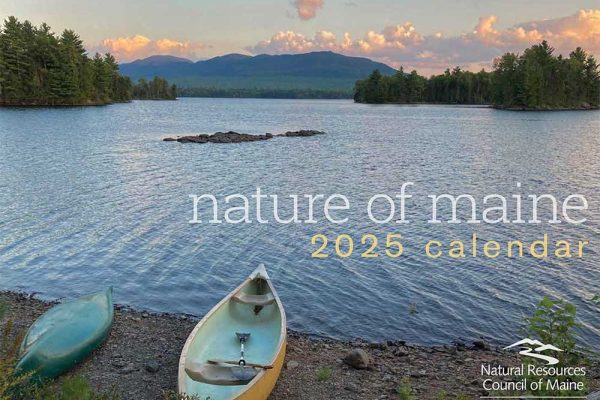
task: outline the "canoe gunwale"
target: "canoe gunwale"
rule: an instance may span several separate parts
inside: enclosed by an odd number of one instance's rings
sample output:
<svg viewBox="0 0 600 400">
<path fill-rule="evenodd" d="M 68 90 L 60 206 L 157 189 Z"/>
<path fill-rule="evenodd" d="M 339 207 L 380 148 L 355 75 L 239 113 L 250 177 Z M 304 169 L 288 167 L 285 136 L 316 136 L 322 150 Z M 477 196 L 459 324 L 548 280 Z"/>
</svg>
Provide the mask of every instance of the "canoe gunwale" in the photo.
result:
<svg viewBox="0 0 600 400">
<path fill-rule="evenodd" d="M 190 333 L 182 350 L 179 363 L 178 380 L 178 392 L 184 394 L 183 390 L 185 386 L 186 373 L 185 368 L 189 348 L 196 337 L 200 329 L 206 322 L 210 318 L 222 307 L 229 302 L 233 300 L 233 296 L 239 292 L 253 281 L 259 279 L 266 281 L 272 294 L 275 298 L 275 302 L 279 310 L 281 317 L 280 335 L 276 350 L 272 358 L 268 364 L 274 364 L 280 356 L 285 347 L 287 336 L 287 324 L 285 312 L 281 301 L 269 277 L 266 273 L 260 273 L 265 270 L 262 264 L 256 270 L 237 287 L 229 293 L 206 314 L 198 323 Z M 238 393 L 234 399 L 242 398 L 245 394 L 253 388 L 270 370 L 263 369 L 247 384 L 245 388 Z"/>
</svg>

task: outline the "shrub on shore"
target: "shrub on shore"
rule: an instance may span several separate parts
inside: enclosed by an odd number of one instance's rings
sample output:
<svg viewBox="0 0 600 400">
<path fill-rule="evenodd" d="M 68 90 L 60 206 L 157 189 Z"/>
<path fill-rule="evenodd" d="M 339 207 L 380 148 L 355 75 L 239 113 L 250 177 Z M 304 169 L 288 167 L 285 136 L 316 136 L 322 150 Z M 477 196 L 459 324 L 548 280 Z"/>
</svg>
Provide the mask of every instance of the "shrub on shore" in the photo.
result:
<svg viewBox="0 0 600 400">
<path fill-rule="evenodd" d="M 331 368 L 327 367 L 323 367 L 325 368 L 319 368 L 316 373 L 316 375 L 317 381 L 322 382 L 328 381 L 331 377 L 333 372 Z"/>
<path fill-rule="evenodd" d="M 532 316 L 525 318 L 526 325 L 525 333 L 540 340 L 544 343 L 557 347 L 562 350 L 553 355 L 559 359 L 561 367 L 575 367 L 590 366 L 590 362 L 585 356 L 582 350 L 577 347 L 577 338 L 576 329 L 582 326 L 576 319 L 576 307 L 572 304 L 560 299 L 555 299 L 545 296 L 538 304 Z M 581 395 L 581 390 L 576 390 L 549 388 L 541 384 L 540 389 L 530 390 L 532 394 L 540 396 L 557 396 L 562 397 L 572 395 Z M 560 383 L 567 383 L 578 382 L 582 383 L 583 387 L 587 387 L 585 376 L 577 375 L 558 375 L 547 375 L 547 379 L 553 379 Z M 525 362 L 529 365 L 543 366 L 546 364 L 527 358 Z M 531 382 L 535 379 L 531 378 L 527 382 Z"/>
<path fill-rule="evenodd" d="M 411 384 L 410 379 L 409 377 L 406 377 L 402 378 L 401 382 L 397 390 L 397 392 L 399 400 L 416 400 L 416 397 L 414 396 Z"/>
</svg>

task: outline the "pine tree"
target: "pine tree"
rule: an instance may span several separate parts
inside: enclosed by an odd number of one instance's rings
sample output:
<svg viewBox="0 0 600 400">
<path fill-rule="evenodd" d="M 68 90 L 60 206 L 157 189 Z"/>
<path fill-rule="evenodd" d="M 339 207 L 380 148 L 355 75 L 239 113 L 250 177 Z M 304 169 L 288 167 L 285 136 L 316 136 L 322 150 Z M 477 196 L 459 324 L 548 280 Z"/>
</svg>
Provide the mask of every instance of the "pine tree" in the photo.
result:
<svg viewBox="0 0 600 400">
<path fill-rule="evenodd" d="M 47 24 L 36 27 L 27 21 L 21 23 L 14 17 L 10 17 L 5 20 L 0 33 L 0 104 L 15 105 L 34 105 L 105 104 L 116 101 L 127 101 L 131 99 L 133 86 L 130 79 L 120 75 L 118 65 L 113 56 L 109 54 L 103 56 L 97 55 L 92 59 L 88 57 L 82 41 L 76 33 L 66 29 L 58 38 Z M 170 96 L 167 90 L 163 90 L 164 94 Z M 165 80 L 165 87 L 169 87 Z"/>
</svg>

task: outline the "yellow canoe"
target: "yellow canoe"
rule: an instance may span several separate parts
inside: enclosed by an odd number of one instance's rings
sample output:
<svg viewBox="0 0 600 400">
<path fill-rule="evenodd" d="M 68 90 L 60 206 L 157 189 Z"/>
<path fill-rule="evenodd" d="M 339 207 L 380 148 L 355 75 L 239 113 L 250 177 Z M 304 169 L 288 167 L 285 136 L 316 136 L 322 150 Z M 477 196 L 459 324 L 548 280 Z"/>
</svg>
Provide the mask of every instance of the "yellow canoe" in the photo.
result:
<svg viewBox="0 0 600 400">
<path fill-rule="evenodd" d="M 266 400 L 273 389 L 283 366 L 286 346 L 286 320 L 284 308 L 262 263 L 245 281 L 222 300 L 198 323 L 188 338 L 181 354 L 178 375 L 178 393 L 214 400 Z"/>
</svg>

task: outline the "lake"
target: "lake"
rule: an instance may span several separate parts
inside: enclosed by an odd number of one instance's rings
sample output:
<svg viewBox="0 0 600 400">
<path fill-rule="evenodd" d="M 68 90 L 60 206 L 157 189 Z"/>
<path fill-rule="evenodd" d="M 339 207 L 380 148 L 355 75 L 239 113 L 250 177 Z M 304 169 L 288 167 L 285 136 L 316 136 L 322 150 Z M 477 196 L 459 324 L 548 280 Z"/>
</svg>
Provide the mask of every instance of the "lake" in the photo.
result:
<svg viewBox="0 0 600 400">
<path fill-rule="evenodd" d="M 346 339 L 359 337 L 371 340 L 399 339 L 422 344 L 437 344 L 482 337 L 505 346 L 521 338 L 523 319 L 544 295 L 561 297 L 577 305 L 583 345 L 600 349 L 600 314 L 590 299 L 600 292 L 599 250 L 600 226 L 600 112 L 508 112 L 476 107 L 360 105 L 348 101 L 235 99 L 181 99 L 175 102 L 136 102 L 102 107 L 47 109 L 0 109 L 0 288 L 25 291 L 49 299 L 77 296 L 114 285 L 116 302 L 141 309 L 203 315 L 261 262 L 265 263 L 286 308 L 290 328 L 311 334 Z M 585 224 L 428 224 L 428 194 L 469 193 L 479 199 L 492 192 L 508 196 L 516 192 L 554 195 L 561 200 L 573 192 L 585 195 L 590 204 Z M 235 193 L 251 195 L 259 186 L 264 193 L 281 195 L 282 215 L 290 204 L 282 198 L 289 194 L 346 194 L 353 204 L 347 224 L 189 224 L 193 206 L 189 196 L 209 193 L 222 197 Z M 499 256 L 495 258 L 434 259 L 424 256 L 423 245 L 432 238 L 446 243 L 453 238 L 469 241 L 473 232 L 484 240 L 536 240 L 546 233 L 553 239 L 590 240 L 585 257 L 567 259 Z M 267 141 L 237 144 L 186 144 L 162 142 L 168 136 L 233 130 L 252 134 L 277 133 L 300 129 L 322 129 L 326 135 L 303 138 L 276 138 Z M 366 217 L 364 204 L 376 193 L 396 194 L 407 181 L 412 181 L 409 224 L 375 224 Z M 320 233 L 332 238 L 342 233 L 352 236 L 359 250 L 349 257 L 312 258 L 311 236 Z M 405 252 L 401 257 L 362 258 L 361 235 L 371 233 L 384 243 L 387 233 L 401 233 Z"/>
</svg>

